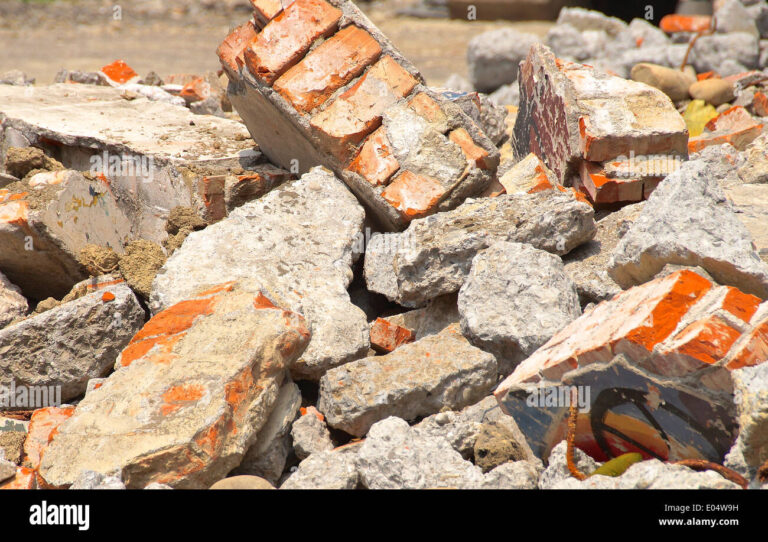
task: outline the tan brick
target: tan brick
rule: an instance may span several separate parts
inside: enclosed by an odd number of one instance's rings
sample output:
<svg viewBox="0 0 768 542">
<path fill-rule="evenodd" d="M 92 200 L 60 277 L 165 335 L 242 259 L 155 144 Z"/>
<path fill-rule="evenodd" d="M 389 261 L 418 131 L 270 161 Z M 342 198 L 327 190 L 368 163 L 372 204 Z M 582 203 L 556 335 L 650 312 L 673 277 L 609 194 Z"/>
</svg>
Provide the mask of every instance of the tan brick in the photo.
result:
<svg viewBox="0 0 768 542">
<path fill-rule="evenodd" d="M 315 40 L 333 33 L 341 16 L 341 11 L 322 0 L 297 0 L 266 25 L 245 50 L 245 62 L 252 75 L 270 85 L 303 57 Z"/>
<path fill-rule="evenodd" d="M 368 32 L 356 26 L 348 26 L 321 44 L 307 55 L 304 59 L 284 73 L 274 84 L 274 88 L 300 112 L 309 112 L 326 101 L 332 93 L 346 84 L 358 75 L 380 55 L 381 47 Z"/>
<path fill-rule="evenodd" d="M 409 220 L 426 216 L 434 212 L 440 200 L 445 195 L 445 190 L 438 180 L 408 171 L 402 171 L 382 193 L 382 197 L 400 212 L 403 217 Z"/>
</svg>

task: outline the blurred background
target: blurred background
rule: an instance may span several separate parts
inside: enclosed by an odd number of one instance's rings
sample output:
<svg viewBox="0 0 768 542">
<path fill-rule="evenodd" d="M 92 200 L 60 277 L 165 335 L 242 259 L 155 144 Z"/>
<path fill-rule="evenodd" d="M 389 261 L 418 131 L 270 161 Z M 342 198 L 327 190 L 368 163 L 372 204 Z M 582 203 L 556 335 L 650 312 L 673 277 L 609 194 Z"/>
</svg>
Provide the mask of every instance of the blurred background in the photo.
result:
<svg viewBox="0 0 768 542">
<path fill-rule="evenodd" d="M 248 0 L 0 0 L 0 73 L 15 69 L 22 70 L 38 84 L 51 84 L 60 69 L 94 71 L 113 60 L 122 59 L 140 74 L 152 71 L 161 74 L 190 72 L 198 73 L 220 69 L 215 49 L 231 28 L 241 23 L 251 10 Z M 422 72 L 430 85 L 443 85 L 451 73 L 467 77 L 466 51 L 468 42 L 473 36 L 495 28 L 506 27 L 541 36 L 546 34 L 563 6 L 578 6 L 592 8 L 628 20 L 637 17 L 646 17 L 647 0 L 378 0 L 357 2 L 359 6 Z M 661 1 L 653 1 L 652 22 L 657 24 L 661 17 L 676 10 L 685 13 L 711 13 L 711 3 L 703 0 Z"/>
</svg>

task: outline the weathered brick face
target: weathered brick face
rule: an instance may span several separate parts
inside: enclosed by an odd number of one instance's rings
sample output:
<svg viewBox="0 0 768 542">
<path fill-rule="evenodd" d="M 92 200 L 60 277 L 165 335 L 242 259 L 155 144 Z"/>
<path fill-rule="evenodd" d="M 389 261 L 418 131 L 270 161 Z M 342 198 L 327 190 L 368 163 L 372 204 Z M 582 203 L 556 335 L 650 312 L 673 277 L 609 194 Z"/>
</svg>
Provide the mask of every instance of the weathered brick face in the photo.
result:
<svg viewBox="0 0 768 542">
<path fill-rule="evenodd" d="M 263 26 L 243 51 L 245 65 L 234 71 L 230 68 L 237 63 L 239 46 L 249 29 L 237 31 L 224 40 L 219 54 L 231 80 L 230 99 L 243 118 L 256 142 L 273 163 L 304 172 L 317 165 L 323 165 L 337 174 L 374 213 L 387 230 L 403 230 L 411 219 L 454 208 L 469 196 L 480 195 L 493 178 L 499 159 L 497 148 L 458 106 L 425 88 L 417 71 L 348 0 L 297 0 L 279 10 L 271 1 L 253 1 L 257 26 Z M 420 117 L 421 126 L 415 126 L 413 117 L 389 115 L 392 111 L 409 106 Z M 437 156 L 451 156 L 442 166 Z"/>
</svg>

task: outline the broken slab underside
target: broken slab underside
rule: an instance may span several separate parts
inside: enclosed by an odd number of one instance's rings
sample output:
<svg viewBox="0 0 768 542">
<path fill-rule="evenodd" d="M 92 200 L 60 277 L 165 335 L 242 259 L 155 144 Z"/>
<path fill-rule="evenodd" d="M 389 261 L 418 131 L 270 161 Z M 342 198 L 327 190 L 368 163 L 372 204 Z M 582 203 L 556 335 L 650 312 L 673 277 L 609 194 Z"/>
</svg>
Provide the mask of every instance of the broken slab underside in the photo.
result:
<svg viewBox="0 0 768 542">
<path fill-rule="evenodd" d="M 115 198 L 131 222 L 130 235 L 159 242 L 165 237 L 163 226 L 171 207 L 192 205 L 198 179 L 182 171 L 219 167 L 247 169 L 261 161 L 261 154 L 254 150 L 248 132 L 240 123 L 207 115 L 195 115 L 186 108 L 140 98 L 126 101 L 117 89 L 77 84 L 56 84 L 45 87 L 21 87 L 0 85 L 0 163 L 4 163 L 8 148 L 35 146 L 43 149 L 70 169 L 104 174 Z"/>
<path fill-rule="evenodd" d="M 544 391 L 533 397 L 530 392 L 544 388 L 556 388 L 562 384 L 586 386 L 591 395 L 589 415 L 582 413 L 583 450 L 608 457 L 631 451 L 663 459 L 705 458 L 720 463 L 737 436 L 731 370 L 763 363 L 768 352 L 768 305 L 759 298 L 730 287 L 718 285 L 693 270 L 682 269 L 630 289 L 588 311 L 561 331 L 520 365 L 496 390 L 495 395 L 506 411 L 514 416 L 537 454 L 545 453 L 564 436 L 563 421 L 568 409 L 562 398 L 547 402 Z"/>
<path fill-rule="evenodd" d="M 463 111 L 460 107 L 425 87 L 421 75 L 353 4 L 346 0 L 297 0 L 281 8 L 265 10 L 256 2 L 258 28 L 249 22 L 235 29 L 219 47 L 219 56 L 230 81 L 227 94 L 263 152 L 278 166 L 305 172 L 318 164 L 333 170 L 373 212 L 387 229 L 401 230 L 414 218 L 453 208 L 469 196 L 480 193 L 492 179 L 500 158 L 496 147 Z"/>
<path fill-rule="evenodd" d="M 530 152 L 537 154 L 556 175 L 560 183 L 569 186 L 573 178 L 580 175 L 588 186 L 586 191 L 595 202 L 640 201 L 653 187 L 651 181 L 629 175 L 625 178 L 606 178 L 605 171 L 606 162 L 650 155 L 665 157 L 687 156 L 688 132 L 684 121 L 668 97 L 659 90 L 644 84 L 609 75 L 587 66 L 557 59 L 545 45 L 534 45 L 520 68 L 520 106 L 514 131 L 517 156 L 525 156 Z"/>
</svg>

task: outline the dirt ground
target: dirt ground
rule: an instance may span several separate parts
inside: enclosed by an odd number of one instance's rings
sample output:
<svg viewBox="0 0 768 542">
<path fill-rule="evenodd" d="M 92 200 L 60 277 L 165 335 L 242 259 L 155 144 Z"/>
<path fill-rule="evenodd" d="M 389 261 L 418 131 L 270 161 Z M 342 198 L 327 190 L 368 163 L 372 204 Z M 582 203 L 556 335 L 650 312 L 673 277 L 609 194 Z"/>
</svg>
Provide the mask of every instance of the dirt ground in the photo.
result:
<svg viewBox="0 0 768 542">
<path fill-rule="evenodd" d="M 137 0 L 122 3 L 99 0 L 75 0 L 43 1 L 0 0 L 0 73 L 18 68 L 41 84 L 51 83 L 60 68 L 94 71 L 115 59 L 123 59 L 142 75 L 152 70 L 162 76 L 173 73 L 198 73 L 220 67 L 214 50 L 230 29 L 248 19 L 248 0 L 219 1 L 214 9 L 206 9 L 206 0 L 165 1 Z M 386 0 L 372 3 L 360 2 L 359 6 L 421 70 L 430 85 L 440 85 L 452 72 L 467 76 L 466 47 L 472 37 L 487 30 L 507 26 L 544 36 L 552 22 L 495 22 L 416 18 L 397 15 L 396 11 L 414 0 Z M 118 7 L 120 19 L 115 20 Z"/>
</svg>

